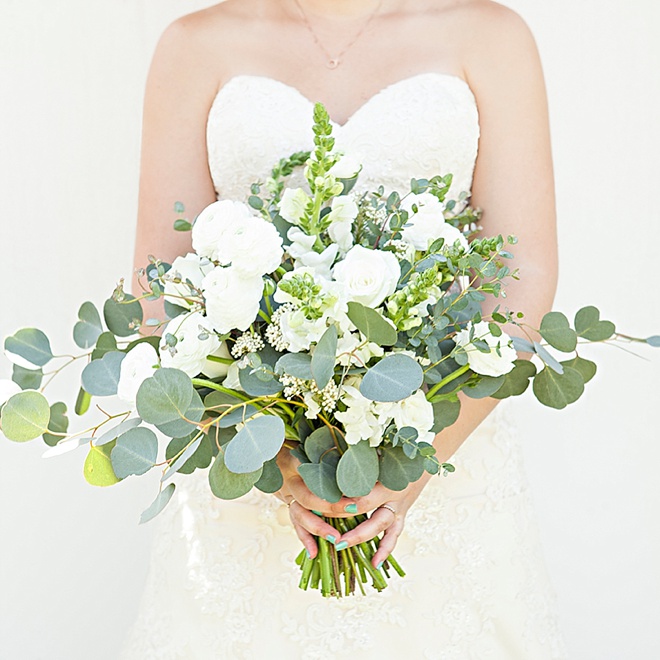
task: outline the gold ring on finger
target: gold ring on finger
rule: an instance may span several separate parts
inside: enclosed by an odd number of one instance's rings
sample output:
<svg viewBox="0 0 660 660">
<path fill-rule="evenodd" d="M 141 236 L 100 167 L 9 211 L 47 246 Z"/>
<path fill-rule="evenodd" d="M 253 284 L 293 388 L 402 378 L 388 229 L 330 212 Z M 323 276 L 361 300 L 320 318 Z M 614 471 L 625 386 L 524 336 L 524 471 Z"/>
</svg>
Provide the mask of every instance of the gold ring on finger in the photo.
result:
<svg viewBox="0 0 660 660">
<path fill-rule="evenodd" d="M 393 513 L 395 516 L 396 517 L 397 516 L 397 512 L 391 505 L 387 504 L 384 504 L 378 507 L 380 509 L 386 509 Z"/>
</svg>

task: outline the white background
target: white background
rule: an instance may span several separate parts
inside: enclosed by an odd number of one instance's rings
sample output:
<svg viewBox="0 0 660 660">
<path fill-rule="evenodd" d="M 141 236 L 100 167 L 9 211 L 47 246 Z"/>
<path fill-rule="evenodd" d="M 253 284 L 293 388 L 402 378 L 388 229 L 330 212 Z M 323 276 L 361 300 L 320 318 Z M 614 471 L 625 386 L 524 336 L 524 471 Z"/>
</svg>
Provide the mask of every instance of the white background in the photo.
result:
<svg viewBox="0 0 660 660">
<path fill-rule="evenodd" d="M 45 328 L 59 351 L 73 350 L 70 332 L 78 305 L 87 298 L 101 305 L 119 278 L 130 274 L 136 203 L 141 102 L 147 66 L 158 35 L 171 19 L 210 3 L 195 0 L 0 0 L 0 301 L 0 336 L 27 325 Z M 644 336 L 660 332 L 657 253 L 660 242 L 660 212 L 656 192 L 660 178 L 660 48 L 660 4 L 653 0 L 514 1 L 506 3 L 521 13 L 537 37 L 545 67 L 550 100 L 559 207 L 561 278 L 556 307 L 572 314 L 583 304 L 596 304 L 625 331 Z M 528 396 L 518 403 L 530 476 L 550 570 L 559 598 L 562 622 L 571 657 L 581 660 L 655 659 L 660 656 L 660 568 L 660 495 L 656 473 L 660 460 L 658 423 L 660 351 L 639 350 L 648 360 L 641 360 L 609 346 L 590 350 L 601 371 L 579 403 L 560 413 L 543 408 Z M 10 660 L 104 660 L 114 658 L 135 612 L 146 572 L 150 530 L 136 525 L 138 514 L 153 499 L 154 484 L 131 480 L 107 491 L 86 485 L 81 475 L 84 452 L 44 461 L 40 441 L 21 447 L 5 440 L 0 443 L 0 657 Z M 52 392 L 70 401 L 75 383 L 71 379 Z M 1 358 L 0 377 L 9 377 L 9 364 Z"/>
</svg>

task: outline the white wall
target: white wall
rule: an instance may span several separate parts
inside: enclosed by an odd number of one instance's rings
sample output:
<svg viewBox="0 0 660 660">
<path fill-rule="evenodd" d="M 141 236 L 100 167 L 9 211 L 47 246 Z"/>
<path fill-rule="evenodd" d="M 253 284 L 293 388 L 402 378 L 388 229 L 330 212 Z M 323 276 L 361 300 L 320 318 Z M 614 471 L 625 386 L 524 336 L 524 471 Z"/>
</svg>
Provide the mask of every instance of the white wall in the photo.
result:
<svg viewBox="0 0 660 660">
<path fill-rule="evenodd" d="M 48 330 L 55 346 L 66 352 L 77 306 L 86 298 L 101 304 L 119 277 L 130 273 L 136 195 L 141 97 L 147 65 L 159 32 L 172 18 L 210 3 L 197 0 L 0 0 L 0 278 L 3 293 L 0 309 L 0 336 L 30 324 Z M 626 332 L 644 335 L 660 333 L 660 312 L 655 253 L 660 241 L 660 210 L 653 194 L 660 176 L 660 85 L 660 10 L 656 0 L 553 1 L 512 0 L 506 3 L 521 13 L 536 34 L 546 69 L 551 109 L 559 204 L 562 269 L 557 307 L 571 313 L 584 304 L 596 304 Z M 542 408 L 528 397 L 518 404 L 528 463 L 550 570 L 557 587 L 570 656 L 582 660 L 650 659 L 660 657 L 660 642 L 655 629 L 660 618 L 660 526 L 660 497 L 654 472 L 660 461 L 658 421 L 660 352 L 638 351 L 651 361 L 639 360 L 611 347 L 592 348 L 601 370 L 581 402 L 561 414 Z M 38 443 L 22 446 L 0 442 L 0 657 L 14 660 L 115 659 L 122 638 L 135 612 L 146 569 L 149 529 L 136 526 L 137 516 L 153 496 L 153 484 L 127 482 L 109 491 L 89 487 L 81 477 L 82 453 L 44 461 Z M 70 400 L 72 379 L 53 392 Z M 0 378 L 9 375 L 9 365 L 0 360 Z"/>
</svg>

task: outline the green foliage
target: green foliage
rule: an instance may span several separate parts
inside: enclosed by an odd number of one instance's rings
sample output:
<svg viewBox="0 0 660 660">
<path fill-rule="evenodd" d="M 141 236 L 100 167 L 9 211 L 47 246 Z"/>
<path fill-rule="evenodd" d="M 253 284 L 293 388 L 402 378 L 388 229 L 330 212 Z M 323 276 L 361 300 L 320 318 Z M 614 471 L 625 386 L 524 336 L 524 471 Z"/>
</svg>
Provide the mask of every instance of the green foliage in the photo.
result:
<svg viewBox="0 0 660 660">
<path fill-rule="evenodd" d="M 397 340 L 397 330 L 375 310 L 365 306 L 357 302 L 348 302 L 348 317 L 362 334 L 370 341 L 376 343 L 381 346 L 391 346 L 395 344 Z"/>
<path fill-rule="evenodd" d="M 274 493 L 281 489 L 283 485 L 283 476 L 275 458 L 265 462 L 263 466 L 263 471 L 261 476 L 258 481 L 254 484 L 257 489 L 267 493 Z"/>
<path fill-rule="evenodd" d="M 113 485 L 122 480 L 114 473 L 110 456 L 115 445 L 114 441 L 99 447 L 92 446 L 86 458 L 83 469 L 83 473 L 87 482 L 94 486 L 105 487 Z"/>
<path fill-rule="evenodd" d="M 244 426 L 225 447 L 225 461 L 227 468 L 233 472 L 242 474 L 257 471 L 267 461 L 275 457 L 284 442 L 285 427 L 282 419 L 273 415 L 267 415 L 249 420 Z"/>
<path fill-rule="evenodd" d="M 304 451 L 309 460 L 314 463 L 319 463 L 323 455 L 328 452 L 337 449 L 331 431 L 324 426 L 312 432 L 304 441 Z"/>
<path fill-rule="evenodd" d="M 125 357 L 125 353 L 117 351 L 112 351 L 104 354 L 101 359 L 95 360 L 86 365 L 82 373 L 81 378 L 83 388 L 90 394 L 94 396 L 111 396 L 117 394 L 117 389 L 120 377 L 121 363 Z"/>
<path fill-rule="evenodd" d="M 329 459 L 332 454 L 328 454 L 320 463 L 303 463 L 298 467 L 298 471 L 306 485 L 315 495 L 331 503 L 338 502 L 342 497 L 342 492 L 337 484 L 336 471 L 337 473 L 337 464 L 336 459 Z"/>
<path fill-rule="evenodd" d="M 527 390 L 531 378 L 535 376 L 537 372 L 535 365 L 531 361 L 518 359 L 514 363 L 514 369 L 504 376 L 504 381 L 501 387 L 494 393 L 491 396 L 496 399 L 503 399 L 508 397 L 521 395 Z"/>
<path fill-rule="evenodd" d="M 20 386 L 22 390 L 31 389 L 37 390 L 41 385 L 43 378 L 43 373 L 42 369 L 33 370 L 31 369 L 27 369 L 18 365 L 14 364 L 12 372 L 12 380 Z"/>
<path fill-rule="evenodd" d="M 591 341 L 602 341 L 610 339 L 615 332 L 615 328 L 614 324 L 608 321 L 600 320 L 600 312 L 595 306 L 588 306 L 579 310 L 575 316 L 575 328 L 578 336 Z"/>
<path fill-rule="evenodd" d="M 74 408 L 75 413 L 79 416 L 84 415 L 89 409 L 92 399 L 91 395 L 87 392 L 81 387 L 78 394 Z"/>
<path fill-rule="evenodd" d="M 285 373 L 291 376 L 305 380 L 311 380 L 313 377 L 311 367 L 311 362 L 312 358 L 310 354 L 306 353 L 287 353 L 279 358 L 275 366 L 275 373 Z"/>
<path fill-rule="evenodd" d="M 551 370 L 555 371 L 559 375 L 563 374 L 563 368 L 560 362 L 553 357 L 540 343 L 534 342 L 533 344 L 535 352 Z"/>
<path fill-rule="evenodd" d="M 221 451 L 216 457 L 209 471 L 209 482 L 211 490 L 216 497 L 225 500 L 231 500 L 242 496 L 249 492 L 254 485 L 258 482 L 262 474 L 263 470 L 261 466 L 252 472 L 244 473 L 238 473 L 231 471 L 226 467 L 224 454 Z"/>
<path fill-rule="evenodd" d="M 31 390 L 26 390 L 18 393 L 10 397 L 3 405 L 0 419 L 3 434 L 10 440 L 17 442 L 25 442 L 35 439 L 47 431 L 50 420 L 50 407 L 47 400 L 41 393 Z"/>
<path fill-rule="evenodd" d="M 660 347 L 660 335 L 655 335 L 649 337 L 645 339 L 645 342 L 649 345 L 653 347 Z"/>
<path fill-rule="evenodd" d="M 53 357 L 53 355 L 48 337 L 42 331 L 35 328 L 25 328 L 18 331 L 13 335 L 6 338 L 4 344 L 5 351 L 19 356 L 28 362 L 38 367 L 44 367 Z"/>
<path fill-rule="evenodd" d="M 92 444 L 95 446 L 101 446 L 113 441 L 120 435 L 132 428 L 134 428 L 140 425 L 142 421 L 139 417 L 124 420 L 118 424 L 92 440 Z"/>
<path fill-rule="evenodd" d="M 456 399 L 446 399 L 433 403 L 434 425 L 431 430 L 436 434 L 455 423 L 459 416 L 461 407 L 460 400 Z"/>
<path fill-rule="evenodd" d="M 242 400 L 226 392 L 218 391 L 213 391 L 205 397 L 204 404 L 207 414 L 213 417 L 221 415 L 217 422 L 220 428 L 227 428 L 246 421 L 260 411 L 253 404 L 247 404 Z"/>
<path fill-rule="evenodd" d="M 331 325 L 326 330 L 318 342 L 313 353 L 311 363 L 311 370 L 316 384 L 319 390 L 323 390 L 333 376 L 337 349 L 338 337 L 337 329 L 335 325 Z"/>
<path fill-rule="evenodd" d="M 347 450 L 341 457 L 337 466 L 336 481 L 343 494 L 349 497 L 361 497 L 367 495 L 373 488 L 378 478 L 379 470 L 377 449 L 369 446 L 369 442 L 364 440 L 354 445 L 350 445 Z"/>
<path fill-rule="evenodd" d="M 55 446 L 63 437 L 59 435 L 52 435 L 52 433 L 66 433 L 68 429 L 69 421 L 67 415 L 67 407 L 65 403 L 61 402 L 57 402 L 50 406 L 50 419 L 48 425 L 48 429 L 51 433 L 44 433 L 43 436 L 44 442 L 51 447 Z"/>
<path fill-rule="evenodd" d="M 577 335 L 575 330 L 571 329 L 569 322 L 565 315 L 560 312 L 549 312 L 543 317 L 540 328 L 540 334 L 551 346 L 562 352 L 569 353 L 574 351 L 577 345 Z"/>
<path fill-rule="evenodd" d="M 177 472 L 190 473 L 197 467 L 196 463 L 193 459 L 197 451 L 200 447 L 205 437 L 200 431 L 190 433 L 187 437 L 173 439 L 168 445 L 166 452 L 166 459 L 170 461 L 170 466 L 162 476 L 160 481 L 165 481 Z M 208 466 L 212 457 L 209 450 L 204 457 L 209 459 L 204 467 Z M 206 449 L 210 449 L 210 444 Z M 174 461 L 174 456 L 178 456 Z"/>
<path fill-rule="evenodd" d="M 417 454 L 412 460 L 406 455 L 402 447 L 396 447 L 385 445 L 380 449 L 380 462 L 378 479 L 386 488 L 396 491 L 400 491 L 406 488 L 410 483 L 418 480 L 423 474 L 425 467 L 425 457 L 421 454 Z"/>
<path fill-rule="evenodd" d="M 92 360 L 97 360 L 102 358 L 106 353 L 116 351 L 118 350 L 116 339 L 114 335 L 110 332 L 103 332 L 98 338 L 94 349 L 91 356 Z"/>
<path fill-rule="evenodd" d="M 415 392 L 422 384 L 424 377 L 423 370 L 417 361 L 407 355 L 399 353 L 394 353 L 385 357 L 367 371 L 360 385 L 360 391 L 362 395 L 371 400 L 381 402 L 395 402 L 406 398 Z"/>
<path fill-rule="evenodd" d="M 121 337 L 131 336 L 137 332 L 143 320 L 143 310 L 141 304 L 135 297 L 130 294 L 122 292 L 122 300 L 117 300 L 113 297 L 106 300 L 103 310 L 104 319 L 109 330 L 115 335 Z"/>
<path fill-rule="evenodd" d="M 555 371 L 546 367 L 534 377 L 533 390 L 536 397 L 542 404 L 557 409 L 563 409 L 569 404 L 577 400 L 582 394 L 584 390 L 584 382 L 580 372 L 567 366 L 560 375 Z"/>
<path fill-rule="evenodd" d="M 474 384 L 470 383 L 466 386 L 462 390 L 466 396 L 475 399 L 479 399 L 489 397 L 498 391 L 505 381 L 505 376 L 492 377 L 488 376 L 480 376 L 475 380 Z"/>
<path fill-rule="evenodd" d="M 139 524 L 143 524 L 148 522 L 157 516 L 164 509 L 171 499 L 174 493 L 176 486 L 172 483 L 165 487 L 151 504 L 140 516 Z"/>
<path fill-rule="evenodd" d="M 94 304 L 88 301 L 82 304 L 78 312 L 78 322 L 74 325 L 73 334 L 74 341 L 79 348 L 83 349 L 87 349 L 95 345 L 96 341 L 103 331 L 103 327 L 101 323 L 101 319 L 98 311 Z"/>
<path fill-rule="evenodd" d="M 239 381 L 242 389 L 249 395 L 254 397 L 271 396 L 279 394 L 282 390 L 282 385 L 276 377 L 272 368 L 270 365 L 263 363 L 258 368 L 248 367 L 239 370 Z"/>
<path fill-rule="evenodd" d="M 190 222 L 182 218 L 175 219 L 173 226 L 174 230 L 182 232 L 190 231 L 193 228 Z"/>
<path fill-rule="evenodd" d="M 145 427 L 139 427 L 130 429 L 118 437 L 110 454 L 113 471 L 118 478 L 124 478 L 128 476 L 144 474 L 154 466 L 157 460 L 158 442 L 157 438 L 153 431 Z M 104 445 L 100 448 L 93 449 L 102 449 L 110 445 Z"/>
<path fill-rule="evenodd" d="M 589 382 L 595 375 L 597 371 L 597 365 L 592 361 L 576 356 L 575 358 L 561 363 L 565 368 L 572 368 L 579 372 L 585 384 Z"/>
</svg>

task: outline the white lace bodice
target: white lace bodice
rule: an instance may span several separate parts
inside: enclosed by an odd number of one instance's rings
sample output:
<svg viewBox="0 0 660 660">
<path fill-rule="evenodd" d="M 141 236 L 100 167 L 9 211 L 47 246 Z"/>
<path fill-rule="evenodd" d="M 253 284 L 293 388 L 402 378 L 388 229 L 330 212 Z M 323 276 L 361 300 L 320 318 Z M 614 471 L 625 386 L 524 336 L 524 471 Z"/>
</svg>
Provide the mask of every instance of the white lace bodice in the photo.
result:
<svg viewBox="0 0 660 660">
<path fill-rule="evenodd" d="M 357 158 L 364 166 L 358 184 L 361 189 L 375 189 L 382 184 L 386 190 L 405 190 L 411 179 L 450 173 L 454 175 L 450 198 L 456 198 L 460 192 L 469 192 L 478 148 L 479 125 L 476 101 L 467 83 L 457 76 L 437 73 L 422 73 L 390 84 L 369 99 L 342 125 L 334 124 L 334 135 L 338 149 Z M 249 193 L 250 183 L 266 177 L 279 159 L 312 147 L 312 119 L 313 103 L 293 87 L 271 78 L 249 75 L 240 75 L 230 79 L 219 91 L 210 110 L 207 127 L 207 140 L 210 169 L 218 197 L 243 200 Z"/>
</svg>

